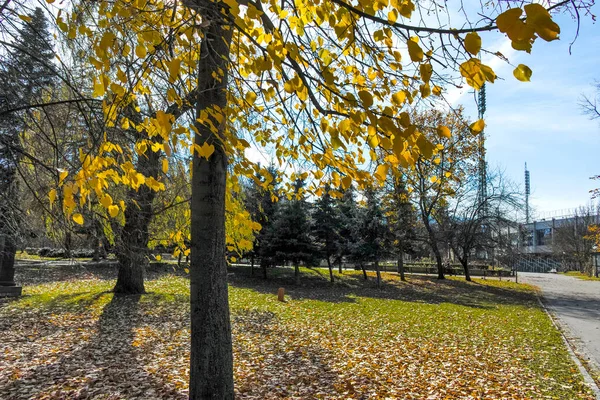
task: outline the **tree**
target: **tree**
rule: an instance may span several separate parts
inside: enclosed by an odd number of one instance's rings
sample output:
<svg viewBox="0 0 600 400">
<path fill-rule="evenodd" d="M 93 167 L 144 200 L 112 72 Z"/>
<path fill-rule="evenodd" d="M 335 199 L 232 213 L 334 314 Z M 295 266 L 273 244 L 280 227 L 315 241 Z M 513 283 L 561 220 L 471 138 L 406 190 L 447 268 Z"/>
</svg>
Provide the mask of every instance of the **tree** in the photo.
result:
<svg viewBox="0 0 600 400">
<path fill-rule="evenodd" d="M 55 72 L 52 67 L 54 53 L 51 44 L 48 22 L 41 8 L 36 8 L 31 15 L 24 17 L 24 22 L 18 31 L 13 43 L 3 43 L 9 51 L 1 55 L 0 66 L 0 104 L 5 109 L 24 109 L 17 112 L 0 114 L 0 207 L 0 285 L 14 285 L 14 263 L 18 239 L 21 232 L 21 220 L 24 210 L 20 207 L 17 169 L 22 157 L 21 134 L 26 128 L 28 120 L 36 117 L 27 107 L 33 104 L 40 103 L 49 96 L 55 81 Z"/>
<path fill-rule="evenodd" d="M 397 257 L 397 271 L 400 276 L 402 281 L 406 281 L 404 267 L 404 255 L 406 251 L 410 249 L 416 234 L 415 230 L 417 217 L 412 205 L 406 184 L 406 178 L 401 175 L 391 175 L 386 182 L 385 192 L 383 200 L 384 213 L 388 222 L 388 227 L 390 231 L 391 240 Z"/>
<path fill-rule="evenodd" d="M 285 199 L 281 200 L 281 204 L 278 208 L 273 224 L 273 228 L 267 237 L 266 243 L 262 243 L 262 252 L 269 255 L 273 259 L 275 263 L 284 265 L 288 262 L 292 263 L 294 267 L 296 285 L 300 283 L 299 264 L 312 265 L 316 262 L 315 257 L 317 251 L 310 236 L 310 225 L 308 205 L 305 199 L 304 183 L 301 179 L 297 179 L 294 183 L 294 192 Z"/>
<path fill-rule="evenodd" d="M 269 249 L 269 241 L 273 234 L 275 217 L 280 204 L 277 196 L 278 188 L 278 173 L 275 165 L 271 164 L 267 169 L 256 174 L 250 179 L 250 183 L 246 188 L 246 208 L 249 210 L 252 220 L 257 222 L 261 227 L 259 231 L 254 238 L 253 247 L 250 253 L 252 273 L 254 273 L 255 258 L 259 257 L 264 280 L 268 277 L 267 272 L 269 267 L 274 265 L 274 261 L 272 255 Z"/>
<path fill-rule="evenodd" d="M 461 182 L 476 171 L 477 139 L 471 132 L 460 108 L 446 113 L 435 110 L 418 115 L 415 119 L 421 123 L 420 129 L 433 140 L 439 137 L 439 147 L 432 149 L 430 159 L 420 155 L 416 160 L 414 167 L 409 168 L 406 174 L 407 181 L 414 194 L 413 198 L 426 234 L 426 239 L 436 261 L 439 279 L 445 278 L 441 247 L 442 237 L 441 226 L 435 223 L 436 218 L 441 219 Z"/>
<path fill-rule="evenodd" d="M 355 227 L 358 215 L 358 210 L 355 197 L 356 196 L 356 192 L 353 186 L 349 186 L 348 188 L 342 191 L 342 196 L 336 199 L 337 207 L 339 211 L 340 220 L 339 239 L 338 250 L 336 256 L 340 274 L 342 274 L 343 261 L 345 257 L 350 257 L 355 244 Z"/>
<path fill-rule="evenodd" d="M 150 117 L 140 125 L 159 127 L 166 141 L 180 135 L 192 136 L 191 280 L 192 340 L 190 398 L 233 398 L 231 342 L 227 298 L 225 251 L 225 197 L 228 163 L 233 154 L 248 148 L 250 142 L 241 140 L 239 127 L 245 128 L 262 145 L 271 145 L 279 161 L 289 158 L 313 163 L 315 184 L 327 173 L 333 185 L 349 187 L 353 180 L 362 187 L 370 185 L 372 175 L 361 169 L 366 149 L 382 146 L 394 149 L 396 164 L 413 164 L 420 154 L 430 154 L 433 146 L 429 139 L 421 134 L 404 109 L 405 103 L 442 94 L 442 85 L 448 78 L 433 70 L 434 61 L 445 66 L 444 74 L 457 69 L 466 82 L 477 89 L 496 78 L 496 74 L 476 57 L 482 48 L 479 32 L 498 30 L 507 34 L 516 49 L 530 51 L 534 40 L 539 37 L 548 41 L 557 39 L 559 30 L 548 12 L 566 4 L 557 3 L 545 8 L 538 4 L 514 3 L 514 8 L 486 4 L 472 16 L 482 22 L 464 21 L 465 28 L 441 27 L 422 21 L 413 26 L 406 23 L 418 6 L 417 16 L 445 8 L 404 1 L 348 2 L 344 0 L 284 2 L 272 1 L 186 0 L 181 8 L 177 2 L 148 1 L 143 4 L 99 0 L 99 24 L 113 28 L 95 37 L 94 49 L 103 87 L 111 93 L 105 103 L 107 125 L 117 122 L 119 114 L 112 111 L 128 105 L 110 58 L 125 51 L 121 37 L 137 35 L 136 55 L 147 61 L 143 70 L 163 71 L 174 80 L 186 80 L 185 88 L 195 91 L 195 116 L 192 130 L 178 131 L 163 114 Z M 65 35 L 94 35 L 94 30 L 79 22 L 81 18 L 56 19 Z M 150 76 L 141 72 L 132 96 L 143 96 L 157 88 Z M 233 168 L 235 174 L 250 176 L 255 171 L 247 163 L 239 162 Z M 513 72 L 517 79 L 528 80 L 532 71 L 520 64 Z M 151 62 L 157 52 L 169 52 L 178 49 L 167 62 Z M 247 116 L 255 112 L 264 114 L 260 124 L 250 122 Z M 92 178 L 75 182 L 85 194 Z M 388 172 L 383 166 L 376 171 L 376 179 L 383 181 Z M 399 44 L 407 49 L 410 63 L 399 49 Z M 171 92 L 171 99 L 175 104 L 182 97 Z M 473 130 L 482 129 L 482 120 L 473 126 Z M 568 2 L 574 6 L 585 7 L 586 3 Z M 86 10 L 79 7 L 72 11 L 78 15 Z M 100 160 L 112 159 L 108 154 Z M 524 9 L 527 17 L 520 19 Z"/>
<path fill-rule="evenodd" d="M 332 261 L 332 257 L 340 250 L 340 237 L 339 232 L 341 228 L 341 220 L 339 210 L 335 207 L 336 203 L 334 199 L 331 195 L 331 188 L 327 183 L 323 190 L 322 196 L 317 199 L 314 205 L 312 230 L 313 234 L 317 240 L 320 252 L 325 259 L 329 270 L 330 280 L 333 284 L 334 280 Z"/>
<path fill-rule="evenodd" d="M 554 228 L 553 233 L 552 249 L 555 254 L 561 256 L 564 264 L 569 264 L 577 270 L 590 276 L 594 273 L 591 261 L 595 243 L 594 236 L 600 213 L 600 207 L 590 205 L 586 207 L 580 207 L 572 218 L 564 221 Z"/>
<path fill-rule="evenodd" d="M 357 222 L 354 228 L 354 233 L 355 241 L 352 252 L 352 258 L 358 262 L 362 269 L 365 280 L 366 280 L 365 262 L 372 262 L 376 270 L 377 282 L 377 286 L 381 288 L 381 278 L 379 262 L 383 255 L 386 248 L 387 228 L 380 202 L 380 194 L 377 188 L 373 187 L 367 187 L 364 192 L 365 202 L 364 207 L 358 208 Z"/>
<path fill-rule="evenodd" d="M 435 213 L 436 222 L 441 228 L 441 236 L 448 244 L 463 267 L 466 281 L 471 281 L 469 269 L 469 261 L 472 256 L 476 256 L 477 251 L 492 249 L 497 243 L 496 237 L 502 234 L 501 231 L 512 212 L 520 209 L 522 203 L 518 190 L 503 177 L 501 173 L 492 171 L 487 174 L 486 192 L 483 198 L 480 189 L 479 174 L 467 175 L 456 187 L 454 193 L 443 213 Z"/>
</svg>

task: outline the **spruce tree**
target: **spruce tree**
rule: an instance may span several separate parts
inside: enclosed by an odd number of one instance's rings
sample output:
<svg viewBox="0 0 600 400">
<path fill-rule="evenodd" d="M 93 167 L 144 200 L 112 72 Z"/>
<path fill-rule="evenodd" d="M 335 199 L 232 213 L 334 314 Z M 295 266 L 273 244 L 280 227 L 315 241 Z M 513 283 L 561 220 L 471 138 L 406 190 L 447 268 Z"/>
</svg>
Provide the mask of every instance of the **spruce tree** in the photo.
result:
<svg viewBox="0 0 600 400">
<path fill-rule="evenodd" d="M 265 250 L 271 255 L 276 263 L 285 264 L 291 262 L 294 266 L 296 284 L 299 284 L 300 279 L 299 272 L 299 264 L 312 265 L 317 262 L 317 250 L 310 236 L 311 227 L 310 225 L 308 205 L 304 195 L 304 182 L 298 179 L 294 184 L 294 192 L 291 198 L 283 200 L 275 216 L 275 220 L 273 224 L 273 228 L 268 237 L 267 246 Z"/>
<path fill-rule="evenodd" d="M 342 222 L 340 214 L 336 207 L 336 203 L 330 194 L 330 186 L 326 184 L 323 195 L 316 200 L 314 207 L 312 230 L 317 242 L 322 257 L 325 258 L 328 266 L 331 282 L 334 282 L 332 262 L 332 257 L 337 254 L 341 246 L 340 237 L 340 231 L 342 227 Z"/>
<path fill-rule="evenodd" d="M 16 178 L 21 152 L 19 136 L 26 125 L 25 120 L 31 116 L 27 107 L 41 102 L 52 89 L 55 77 L 52 61 L 54 57 L 47 19 L 41 8 L 36 8 L 28 22 L 24 22 L 14 42 L 7 47 L 7 52 L 1 56 L 0 63 L 0 133 L 0 285 L 14 286 L 14 262 L 19 234 L 20 218 L 19 196 Z"/>
</svg>

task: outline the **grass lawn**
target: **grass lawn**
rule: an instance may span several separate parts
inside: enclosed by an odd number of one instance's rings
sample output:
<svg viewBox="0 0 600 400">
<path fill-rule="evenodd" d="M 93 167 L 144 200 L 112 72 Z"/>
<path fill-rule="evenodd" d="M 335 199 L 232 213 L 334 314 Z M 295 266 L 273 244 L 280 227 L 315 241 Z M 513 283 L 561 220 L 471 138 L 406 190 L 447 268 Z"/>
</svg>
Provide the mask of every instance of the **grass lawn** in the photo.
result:
<svg viewBox="0 0 600 400">
<path fill-rule="evenodd" d="M 390 399 L 549 399 L 592 399 L 549 318 L 539 309 L 533 288 L 505 281 L 485 280 L 468 283 L 456 278 L 440 281 L 425 276 L 411 276 L 408 283 L 400 282 L 395 274 L 384 274 L 384 288 L 376 289 L 374 279 L 363 283 L 359 273 L 346 271 L 332 287 L 326 270 L 302 270 L 302 286 L 293 285 L 293 269 L 270 270 L 271 281 L 250 277 L 249 268 L 237 267 L 229 271 L 237 399 L 315 398 Z M 0 303 L 0 399 L 186 399 L 189 353 L 189 283 L 185 275 L 154 264 L 149 272 L 146 296 L 114 296 L 109 291 L 114 284 L 115 266 L 72 268 L 62 275 L 57 269 L 46 271 L 38 265 L 19 266 L 17 278 L 24 287 L 24 298 Z M 276 302 L 276 291 L 285 286 L 287 303 Z"/>
<path fill-rule="evenodd" d="M 571 276 L 584 280 L 595 281 L 600 281 L 600 278 L 596 278 L 595 276 L 589 276 L 585 274 L 578 271 L 567 271 L 569 272 L 565 272 L 564 275 Z"/>
</svg>

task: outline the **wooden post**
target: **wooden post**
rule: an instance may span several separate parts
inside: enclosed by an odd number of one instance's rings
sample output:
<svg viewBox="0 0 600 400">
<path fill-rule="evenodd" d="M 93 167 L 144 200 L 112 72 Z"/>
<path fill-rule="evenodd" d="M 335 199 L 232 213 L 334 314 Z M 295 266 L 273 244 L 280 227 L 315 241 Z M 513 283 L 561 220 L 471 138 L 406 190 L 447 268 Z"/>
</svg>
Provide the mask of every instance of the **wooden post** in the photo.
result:
<svg viewBox="0 0 600 400">
<path fill-rule="evenodd" d="M 284 295 L 285 297 L 285 289 L 283 288 L 279 288 L 278 291 L 278 301 L 283 302 L 285 302 Z"/>
</svg>

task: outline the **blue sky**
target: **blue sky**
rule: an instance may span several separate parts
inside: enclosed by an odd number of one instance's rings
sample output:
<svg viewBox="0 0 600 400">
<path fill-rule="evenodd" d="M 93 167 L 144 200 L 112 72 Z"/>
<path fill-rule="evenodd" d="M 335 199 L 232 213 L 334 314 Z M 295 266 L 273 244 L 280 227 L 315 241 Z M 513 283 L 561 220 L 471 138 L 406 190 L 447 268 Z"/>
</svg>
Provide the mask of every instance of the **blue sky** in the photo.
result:
<svg viewBox="0 0 600 400">
<path fill-rule="evenodd" d="M 486 123 L 488 164 L 492 167 L 501 167 L 510 179 L 522 185 L 524 178 L 524 163 L 527 162 L 531 175 L 532 194 L 530 202 L 540 216 L 551 211 L 577 207 L 589 203 L 589 190 L 600 186 L 600 181 L 591 181 L 589 177 L 600 173 L 600 121 L 591 121 L 582 112 L 578 102 L 583 94 L 594 95 L 593 83 L 600 80 L 600 30 L 590 17 L 582 17 L 579 37 L 573 45 L 569 56 L 569 45 L 575 37 L 576 23 L 568 14 L 554 17 L 561 28 L 560 40 L 548 43 L 538 39 L 534 45 L 532 54 L 511 51 L 508 41 L 498 34 L 482 37 L 485 46 L 486 41 L 494 41 L 502 53 L 507 56 L 513 65 L 527 64 L 534 72 L 530 83 L 521 83 L 512 76 L 513 66 L 495 60 L 492 66 L 501 79 L 487 86 L 487 104 Z M 454 104 L 463 103 L 472 119 L 477 116 L 472 93 L 458 93 L 449 93 Z M 596 14 L 600 13 L 600 6 L 596 6 L 591 10 Z"/>
</svg>

